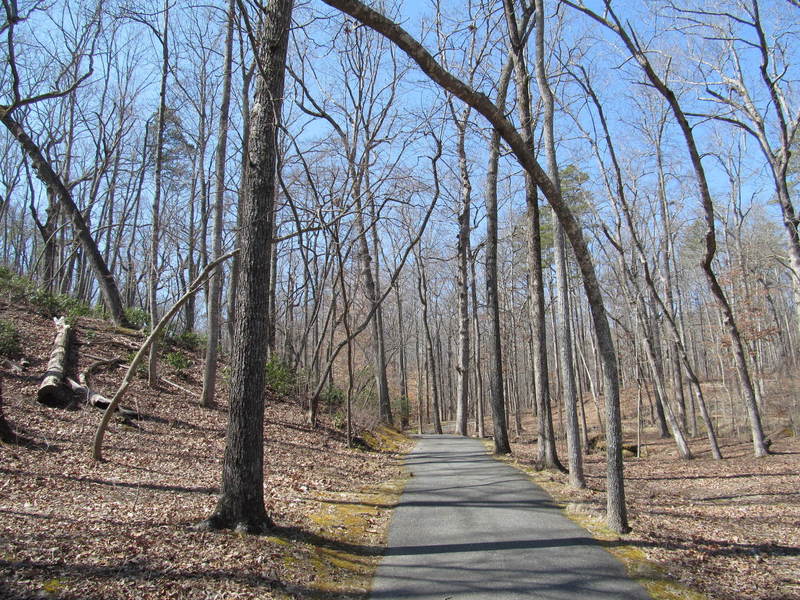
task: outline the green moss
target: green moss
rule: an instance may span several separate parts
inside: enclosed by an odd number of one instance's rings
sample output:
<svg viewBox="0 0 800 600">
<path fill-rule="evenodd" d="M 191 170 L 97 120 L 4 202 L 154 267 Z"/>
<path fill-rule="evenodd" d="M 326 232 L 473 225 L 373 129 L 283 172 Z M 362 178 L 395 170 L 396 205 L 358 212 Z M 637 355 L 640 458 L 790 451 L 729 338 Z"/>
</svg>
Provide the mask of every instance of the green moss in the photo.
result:
<svg viewBox="0 0 800 600">
<path fill-rule="evenodd" d="M 384 425 L 380 425 L 373 430 L 366 430 L 361 433 L 361 438 L 372 450 L 391 453 L 408 451 L 409 445 L 409 438 L 399 431 L 393 428 Z"/>
<path fill-rule="evenodd" d="M 50 579 L 43 584 L 43 590 L 47 595 L 51 595 L 56 594 L 62 590 L 64 586 L 64 581 L 59 579 Z"/>
<path fill-rule="evenodd" d="M 353 492 L 328 492 L 317 495 L 318 507 L 307 515 L 320 529 L 320 535 L 324 535 L 332 541 L 328 545 L 316 540 L 308 545 L 310 565 L 314 572 L 314 588 L 319 590 L 322 598 L 344 594 L 367 594 L 372 577 L 385 548 L 386 527 L 375 528 L 375 520 L 385 511 L 395 506 L 402 492 L 407 478 L 406 474 L 377 487 Z"/>
<path fill-rule="evenodd" d="M 406 472 L 398 477 L 375 486 L 353 491 L 329 491 L 312 493 L 305 499 L 308 506 L 307 516 L 311 523 L 304 533 L 296 537 L 271 536 L 266 539 L 272 546 L 272 551 L 287 570 L 298 573 L 303 572 L 310 582 L 303 592 L 306 597 L 318 599 L 347 598 L 366 598 L 373 575 L 385 550 L 388 525 L 387 512 L 397 504 L 408 477 Z M 405 436 L 388 428 L 380 428 L 369 435 L 378 448 L 407 448 L 411 443 Z"/>
</svg>

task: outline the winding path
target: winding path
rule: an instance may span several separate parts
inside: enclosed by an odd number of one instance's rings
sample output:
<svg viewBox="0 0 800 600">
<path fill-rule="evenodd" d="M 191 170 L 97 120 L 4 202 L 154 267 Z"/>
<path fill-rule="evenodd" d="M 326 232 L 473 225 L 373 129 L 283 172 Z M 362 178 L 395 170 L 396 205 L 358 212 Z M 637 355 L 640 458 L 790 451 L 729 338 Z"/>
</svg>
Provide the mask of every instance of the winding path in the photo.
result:
<svg viewBox="0 0 800 600">
<path fill-rule="evenodd" d="M 519 599 L 644 600 L 650 598 L 643 588 L 629 578 L 620 562 L 596 543 L 584 530 L 562 515 L 542 490 L 517 470 L 492 459 L 479 441 L 456 436 L 421 436 L 406 462 L 412 475 L 395 511 L 390 529 L 388 550 L 373 580 L 371 599 L 459 600 L 463 599 L 502 600 Z"/>
</svg>

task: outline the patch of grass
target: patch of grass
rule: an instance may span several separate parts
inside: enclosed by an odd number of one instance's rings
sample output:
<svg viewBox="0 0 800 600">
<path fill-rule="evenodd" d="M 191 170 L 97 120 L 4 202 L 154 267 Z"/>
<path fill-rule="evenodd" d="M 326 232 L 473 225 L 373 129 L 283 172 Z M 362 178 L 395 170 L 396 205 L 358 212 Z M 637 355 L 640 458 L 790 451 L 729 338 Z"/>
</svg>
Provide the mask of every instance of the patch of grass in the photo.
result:
<svg viewBox="0 0 800 600">
<path fill-rule="evenodd" d="M 328 492 L 318 497 L 319 508 L 310 512 L 309 517 L 321 530 L 322 535 L 328 533 L 335 541 L 330 544 L 311 544 L 309 559 L 315 575 L 314 587 L 322 593 L 321 597 L 337 597 L 341 594 L 368 594 L 372 577 L 384 552 L 388 526 L 375 525 L 382 512 L 390 509 L 397 504 L 408 477 L 405 473 L 403 476 L 387 482 L 376 488 L 353 492 Z"/>
<path fill-rule="evenodd" d="M 9 321 L 5 320 L 0 320 L 0 355 L 10 358 L 15 358 L 21 355 L 22 352 L 19 333 L 15 325 Z"/>
</svg>

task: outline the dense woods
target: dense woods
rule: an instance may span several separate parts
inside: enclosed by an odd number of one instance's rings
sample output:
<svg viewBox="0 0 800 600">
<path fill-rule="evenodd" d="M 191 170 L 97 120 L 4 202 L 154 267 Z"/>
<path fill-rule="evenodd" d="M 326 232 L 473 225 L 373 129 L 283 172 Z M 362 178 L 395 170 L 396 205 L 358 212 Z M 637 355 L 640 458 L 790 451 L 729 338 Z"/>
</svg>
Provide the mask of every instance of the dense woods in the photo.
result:
<svg viewBox="0 0 800 600">
<path fill-rule="evenodd" d="M 510 453 L 509 438 L 535 437 L 540 468 L 569 469 L 571 486 L 585 487 L 582 458 L 594 438 L 606 436 L 609 526 L 626 531 L 622 436 L 638 439 L 646 429 L 674 441 L 676 452 L 688 461 L 701 447 L 724 459 L 720 438 L 748 439 L 755 457 L 768 455 L 772 430 L 797 427 L 800 353 L 800 239 L 796 212 L 800 114 L 800 7 L 792 0 L 653 1 L 648 3 L 547 1 L 393 3 L 246 1 L 201 4 L 117 0 L 65 2 L 4 0 L 0 175 L 0 261 L 8 271 L 31 278 L 42 292 L 73 296 L 122 326 L 148 329 L 185 298 L 167 332 L 205 343 L 204 391 L 195 400 L 212 408 L 219 351 L 231 360 L 231 411 L 221 499 L 208 524 L 262 531 L 271 524 L 261 495 L 263 388 L 291 378 L 311 425 L 328 413 L 353 437 L 354 423 L 387 423 L 440 433 L 448 421 L 460 435 L 492 435 L 497 453 Z M 160 385 L 157 338 L 149 356 L 149 385 Z M 210 265 L 212 276 L 187 297 L 193 281 Z M 636 408 L 623 424 L 622 402 Z M 565 439 L 566 456 L 558 457 L 556 441 Z"/>
</svg>

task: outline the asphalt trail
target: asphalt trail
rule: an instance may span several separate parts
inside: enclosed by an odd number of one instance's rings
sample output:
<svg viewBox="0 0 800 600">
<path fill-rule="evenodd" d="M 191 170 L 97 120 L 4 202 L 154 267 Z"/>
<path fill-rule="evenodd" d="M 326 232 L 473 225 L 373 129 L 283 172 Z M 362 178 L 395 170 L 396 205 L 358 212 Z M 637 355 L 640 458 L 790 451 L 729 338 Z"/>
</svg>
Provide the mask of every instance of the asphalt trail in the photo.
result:
<svg viewBox="0 0 800 600">
<path fill-rule="evenodd" d="M 421 436 L 405 462 L 412 474 L 393 516 L 389 536 L 389 547 L 373 581 L 371 599 L 455 600 L 468 599 L 513 599 L 644 600 L 650 598 L 645 590 L 627 576 L 621 563 L 596 543 L 584 530 L 562 515 L 542 490 L 517 470 L 490 457 L 480 442 L 462 436 Z"/>
</svg>

